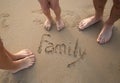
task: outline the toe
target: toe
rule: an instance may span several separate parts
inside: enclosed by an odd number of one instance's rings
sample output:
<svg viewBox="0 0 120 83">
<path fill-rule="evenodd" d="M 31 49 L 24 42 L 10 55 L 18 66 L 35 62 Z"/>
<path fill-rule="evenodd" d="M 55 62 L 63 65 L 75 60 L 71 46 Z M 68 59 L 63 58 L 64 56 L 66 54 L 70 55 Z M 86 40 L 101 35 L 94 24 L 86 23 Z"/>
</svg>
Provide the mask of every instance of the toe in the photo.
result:
<svg viewBox="0 0 120 83">
<path fill-rule="evenodd" d="M 81 30 L 85 30 L 83 29 L 87 28 L 87 23 L 83 21 L 82 21 L 80 25 L 79 24 L 79 29 Z"/>
<path fill-rule="evenodd" d="M 99 35 L 97 39 L 97 42 L 100 43 L 101 41 L 101 35 Z"/>
<path fill-rule="evenodd" d="M 26 54 L 32 55 L 33 53 L 31 50 L 27 49 L 23 50 L 27 53 Z"/>
<path fill-rule="evenodd" d="M 81 27 L 83 27 L 83 22 L 80 22 L 79 24 L 79 28 L 82 29 Z"/>
<path fill-rule="evenodd" d="M 52 25 L 51 22 L 47 21 L 45 21 L 44 26 L 44 27 L 48 32 L 50 30 Z"/>
<path fill-rule="evenodd" d="M 100 37 L 99 41 L 97 42 L 100 44 L 104 44 L 105 42 L 105 38 L 104 37 Z"/>
<path fill-rule="evenodd" d="M 63 21 L 64 20 L 57 20 L 56 22 L 57 30 L 60 31 L 65 27 L 65 25 Z"/>
<path fill-rule="evenodd" d="M 105 39 L 103 37 L 99 43 L 102 44 L 106 43 L 105 42 Z"/>
<path fill-rule="evenodd" d="M 32 62 L 35 62 L 35 55 L 32 55 L 27 58 L 30 58 Z"/>
</svg>

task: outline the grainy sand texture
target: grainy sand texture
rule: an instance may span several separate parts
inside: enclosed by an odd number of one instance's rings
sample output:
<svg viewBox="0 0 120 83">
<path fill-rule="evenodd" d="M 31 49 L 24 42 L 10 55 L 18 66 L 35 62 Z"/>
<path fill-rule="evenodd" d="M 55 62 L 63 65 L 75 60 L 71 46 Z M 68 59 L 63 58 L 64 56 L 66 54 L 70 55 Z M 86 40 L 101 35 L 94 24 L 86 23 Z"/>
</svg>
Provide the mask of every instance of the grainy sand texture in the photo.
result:
<svg viewBox="0 0 120 83">
<path fill-rule="evenodd" d="M 35 65 L 29 68 L 19 72 L 15 74 L 11 74 L 9 71 L 1 70 L 0 71 L 0 83 L 120 83 L 120 20 L 119 20 L 115 23 L 115 27 L 113 31 L 113 36 L 110 42 L 104 45 L 99 45 L 96 41 L 96 39 L 103 25 L 103 23 L 98 23 L 90 27 L 84 31 L 79 31 L 77 27 L 79 23 L 81 20 L 94 14 L 94 9 L 93 5 L 92 0 L 60 0 L 60 3 L 62 11 L 62 17 L 65 23 L 65 29 L 60 32 L 57 32 L 55 24 L 49 32 L 44 29 L 43 24 L 45 20 L 45 17 L 41 10 L 40 6 L 37 0 L 0 0 L 0 35 L 4 44 L 4 45 L 10 52 L 14 53 L 25 48 L 27 48 L 33 51 L 36 56 L 36 61 Z M 103 21 L 104 20 L 105 22 L 109 16 L 110 10 L 112 6 L 112 0 L 108 0 L 108 1 L 105 8 Z M 52 16 L 55 17 L 54 13 L 52 11 Z"/>
</svg>

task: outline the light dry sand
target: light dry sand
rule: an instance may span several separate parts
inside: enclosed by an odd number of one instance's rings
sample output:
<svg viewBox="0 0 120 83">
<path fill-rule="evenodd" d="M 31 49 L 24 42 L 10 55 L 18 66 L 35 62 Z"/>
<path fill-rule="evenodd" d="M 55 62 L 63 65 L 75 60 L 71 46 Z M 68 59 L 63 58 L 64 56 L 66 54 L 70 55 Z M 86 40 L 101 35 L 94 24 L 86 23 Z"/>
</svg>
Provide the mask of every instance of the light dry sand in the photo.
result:
<svg viewBox="0 0 120 83">
<path fill-rule="evenodd" d="M 115 22 L 115 27 L 113 36 L 112 41 L 105 45 L 100 45 L 96 43 L 96 38 L 99 33 L 103 23 L 99 23 L 82 32 L 77 29 L 77 26 L 80 20 L 94 14 L 94 9 L 92 4 L 92 0 L 60 0 L 60 2 L 62 10 L 62 17 L 65 21 L 66 27 L 63 31 L 59 32 L 56 30 L 55 25 L 50 32 L 45 31 L 44 27 L 43 29 L 43 24 L 45 20 L 45 18 L 40 9 L 40 8 L 39 4 L 37 0 L 0 0 L 0 35 L 3 40 L 5 46 L 10 52 L 14 53 L 24 48 L 26 48 L 30 49 L 35 53 L 36 57 L 36 64 L 32 67 L 30 68 L 14 74 L 9 73 L 8 71 L 0 70 L 0 83 L 120 83 L 120 21 Z M 108 0 L 108 1 L 107 5 L 105 9 L 104 20 L 108 19 L 109 14 L 112 4 L 112 0 Z M 60 51 L 59 47 L 60 45 L 61 49 Z"/>
</svg>

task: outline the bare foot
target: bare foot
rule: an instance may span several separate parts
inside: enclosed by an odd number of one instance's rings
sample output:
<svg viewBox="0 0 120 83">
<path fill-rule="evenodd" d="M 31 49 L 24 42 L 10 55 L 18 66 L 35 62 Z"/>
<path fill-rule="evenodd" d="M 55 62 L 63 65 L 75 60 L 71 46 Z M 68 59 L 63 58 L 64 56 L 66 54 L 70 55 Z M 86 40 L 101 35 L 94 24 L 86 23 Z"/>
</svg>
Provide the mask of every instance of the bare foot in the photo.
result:
<svg viewBox="0 0 120 83">
<path fill-rule="evenodd" d="M 65 27 L 64 22 L 61 20 L 57 21 L 56 19 L 56 22 L 57 30 L 60 31 Z"/>
<path fill-rule="evenodd" d="M 101 31 L 99 35 L 98 34 L 97 42 L 101 44 L 107 43 L 110 39 L 111 39 L 112 35 L 113 26 L 111 25 L 104 25 L 104 26 Z"/>
<path fill-rule="evenodd" d="M 51 29 L 52 25 L 52 21 L 51 21 L 47 19 L 44 24 L 44 28 L 48 31 Z"/>
<path fill-rule="evenodd" d="M 95 16 L 91 16 L 91 17 L 84 19 L 79 23 L 79 29 L 82 30 L 83 30 L 96 23 L 102 20 L 101 18 L 96 18 Z"/>
<path fill-rule="evenodd" d="M 29 49 L 24 49 L 14 54 L 9 53 L 6 49 L 6 51 L 7 55 L 11 57 L 13 61 L 24 58 L 33 54 Z"/>
<path fill-rule="evenodd" d="M 35 55 L 31 55 L 31 56 L 26 57 L 22 59 L 15 61 L 12 62 L 15 64 L 12 64 L 17 66 L 15 69 L 11 70 L 9 71 L 13 73 L 17 73 L 17 72 L 30 67 L 31 66 L 35 63 Z"/>
</svg>

